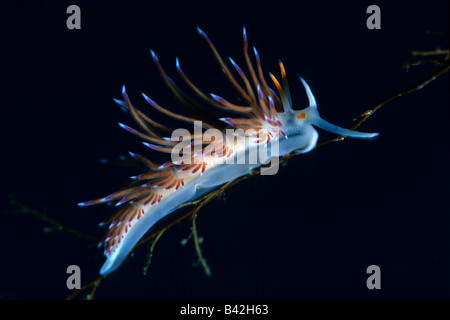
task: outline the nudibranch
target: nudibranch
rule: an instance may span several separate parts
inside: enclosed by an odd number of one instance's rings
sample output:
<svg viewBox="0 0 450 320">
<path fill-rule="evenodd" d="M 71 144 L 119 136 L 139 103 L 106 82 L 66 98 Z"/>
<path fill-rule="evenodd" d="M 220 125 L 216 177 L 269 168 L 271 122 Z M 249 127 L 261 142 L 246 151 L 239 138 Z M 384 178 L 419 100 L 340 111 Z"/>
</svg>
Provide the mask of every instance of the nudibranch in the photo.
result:
<svg viewBox="0 0 450 320">
<path fill-rule="evenodd" d="M 128 111 L 141 130 L 119 123 L 122 128 L 144 140 L 143 144 L 153 150 L 171 154 L 171 159 L 159 165 L 138 154 L 129 152 L 130 156 L 144 164 L 149 170 L 131 178 L 131 182 L 123 189 L 100 199 L 79 203 L 84 206 L 113 202 L 120 207 L 116 213 L 102 224 L 110 224 L 102 243 L 105 247 L 106 260 L 99 273 L 106 274 L 117 269 L 144 234 L 162 218 L 179 208 L 182 204 L 195 200 L 228 182 L 249 173 L 254 169 L 276 161 L 280 157 L 293 152 L 299 154 L 311 151 L 316 145 L 319 136 L 316 127 L 343 136 L 358 138 L 374 138 L 378 133 L 365 133 L 341 128 L 326 121 L 320 117 L 315 98 L 310 88 L 303 78 L 299 77 L 309 101 L 309 106 L 302 110 L 295 110 L 292 104 L 285 69 L 280 60 L 281 82 L 269 72 L 275 90 L 270 87 L 262 70 L 260 57 L 257 50 L 253 48 L 254 62 L 250 58 L 245 27 L 243 34 L 244 61 L 248 70 L 247 76 L 234 60 L 230 58 L 228 66 L 206 34 L 198 28 L 199 33 L 209 46 L 224 74 L 243 102 L 238 104 L 229 101 L 215 94 L 206 94 L 193 83 L 182 70 L 176 58 L 176 70 L 193 95 L 189 96 L 166 74 L 155 53 L 151 51 L 152 58 L 164 82 L 180 103 L 191 115 L 183 115 L 166 109 L 143 93 L 144 99 L 155 109 L 165 115 L 189 124 L 193 130 L 171 128 L 152 119 L 132 104 L 124 86 L 122 90 L 123 100 L 113 100 Z M 229 112 L 229 117 L 219 119 L 211 110 L 211 106 Z"/>
</svg>

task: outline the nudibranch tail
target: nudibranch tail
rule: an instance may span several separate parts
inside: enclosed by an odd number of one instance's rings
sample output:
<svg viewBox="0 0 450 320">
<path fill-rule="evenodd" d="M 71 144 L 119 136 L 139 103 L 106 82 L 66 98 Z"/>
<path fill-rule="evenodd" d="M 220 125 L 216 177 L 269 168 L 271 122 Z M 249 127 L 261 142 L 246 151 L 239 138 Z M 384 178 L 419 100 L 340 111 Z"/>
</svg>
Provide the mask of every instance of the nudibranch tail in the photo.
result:
<svg viewBox="0 0 450 320">
<path fill-rule="evenodd" d="M 265 79 L 258 51 L 253 47 L 255 65 L 250 58 L 245 26 L 243 32 L 243 56 L 248 74 L 231 58 L 228 58 L 233 68 L 229 68 L 208 36 L 198 27 L 198 33 L 206 41 L 222 71 L 243 102 L 236 104 L 214 93 L 206 94 L 195 85 L 183 71 L 177 58 L 175 62 L 177 73 L 193 93 L 194 97 L 187 94 L 167 75 L 155 53 L 151 51 L 152 58 L 163 81 L 175 97 L 190 115 L 168 110 L 142 92 L 143 99 L 158 113 L 194 127 L 191 131 L 183 128 L 175 130 L 154 120 L 133 105 L 123 85 L 122 90 L 123 100 L 113 99 L 120 107 L 127 110 L 141 130 L 119 123 L 120 127 L 143 140 L 143 144 L 152 150 L 171 155 L 171 159 L 161 164 L 154 163 L 141 155 L 130 152 L 131 157 L 141 162 L 146 168 L 146 172 L 130 177 L 131 181 L 122 189 L 99 199 L 79 203 L 80 207 L 113 202 L 119 209 L 116 214 L 101 224 L 110 224 L 102 243 L 105 247 L 106 261 L 100 271 L 102 275 L 116 270 L 145 233 L 164 217 L 186 203 L 199 198 L 225 183 L 247 174 L 276 158 L 294 152 L 298 154 L 308 152 L 316 146 L 318 134 L 313 126 L 341 135 L 358 138 L 372 138 L 378 134 L 358 132 L 338 127 L 322 119 L 318 113 L 316 100 L 307 83 L 300 77 L 309 101 L 309 107 L 299 111 L 294 110 L 284 66 L 279 60 L 281 83 L 271 72 L 269 75 L 277 91 L 271 88 Z M 207 107 L 214 107 L 227 112 L 229 116 L 219 118 Z M 253 160 L 248 159 L 256 154 Z"/>
</svg>

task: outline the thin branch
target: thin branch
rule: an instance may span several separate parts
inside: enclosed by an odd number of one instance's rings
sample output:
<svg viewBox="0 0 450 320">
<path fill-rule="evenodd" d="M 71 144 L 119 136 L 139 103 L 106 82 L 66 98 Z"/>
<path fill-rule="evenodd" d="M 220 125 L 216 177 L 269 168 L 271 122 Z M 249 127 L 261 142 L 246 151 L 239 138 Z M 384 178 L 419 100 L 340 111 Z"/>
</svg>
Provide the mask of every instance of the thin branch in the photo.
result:
<svg viewBox="0 0 450 320">
<path fill-rule="evenodd" d="M 447 55 L 449 54 L 449 50 L 443 50 L 438 47 L 434 50 L 430 51 L 419 51 L 415 50 L 411 51 L 411 55 L 416 56 L 422 56 L 439 55 Z"/>
<path fill-rule="evenodd" d="M 64 226 L 55 220 L 42 213 L 27 206 L 18 201 L 12 194 L 9 194 L 10 201 L 12 205 L 18 207 L 18 212 L 31 214 L 35 216 L 41 220 L 50 224 L 56 229 L 54 230 L 66 232 L 75 236 L 89 240 L 98 244 L 99 240 L 95 237 Z"/>
<path fill-rule="evenodd" d="M 92 300 L 94 297 L 94 295 L 98 286 L 99 286 L 101 280 L 107 276 L 108 275 L 103 275 L 101 276 L 100 276 L 95 279 L 82 287 L 82 288 L 75 291 L 66 298 L 66 300 L 71 300 L 78 295 L 88 288 L 92 286 L 93 286 L 93 288 L 90 293 L 86 296 L 86 300 Z"/>
<path fill-rule="evenodd" d="M 199 261 L 201 264 L 207 277 L 211 277 L 211 270 L 202 254 L 200 246 L 200 243 L 197 231 L 196 222 L 197 213 L 198 209 L 197 209 L 195 213 L 192 216 L 192 232 L 194 240 L 194 243 L 198 257 Z"/>
<path fill-rule="evenodd" d="M 365 121 L 377 111 L 384 106 L 390 102 L 400 97 L 405 95 L 419 90 L 423 88 L 435 80 L 440 76 L 444 74 L 449 71 L 450 67 L 448 58 L 444 65 L 431 75 L 425 79 L 412 86 L 398 92 L 394 94 L 383 100 L 375 106 L 373 108 L 369 109 L 362 113 L 357 117 L 352 120 L 356 121 L 359 120 L 356 124 L 351 127 L 352 130 L 359 128 Z M 344 140 L 346 138 L 343 136 L 337 136 L 337 137 L 326 140 L 317 144 L 317 146 L 322 146 L 331 143 Z"/>
<path fill-rule="evenodd" d="M 143 275 L 146 276 L 148 272 L 150 266 L 153 253 L 155 246 L 158 241 L 162 235 L 167 229 L 162 229 L 156 236 L 151 245 L 149 249 L 148 259 L 146 264 L 143 270 Z"/>
<path fill-rule="evenodd" d="M 412 86 L 396 93 L 385 99 L 378 104 L 374 107 L 366 111 L 360 115 L 360 120 L 350 129 L 354 130 L 361 126 L 364 122 L 378 110 L 385 105 L 395 99 L 407 94 L 417 91 L 421 89 L 433 81 L 440 76 L 444 74 L 449 71 L 450 66 L 449 65 L 449 61 L 447 60 L 444 66 L 439 69 L 427 78 Z"/>
</svg>

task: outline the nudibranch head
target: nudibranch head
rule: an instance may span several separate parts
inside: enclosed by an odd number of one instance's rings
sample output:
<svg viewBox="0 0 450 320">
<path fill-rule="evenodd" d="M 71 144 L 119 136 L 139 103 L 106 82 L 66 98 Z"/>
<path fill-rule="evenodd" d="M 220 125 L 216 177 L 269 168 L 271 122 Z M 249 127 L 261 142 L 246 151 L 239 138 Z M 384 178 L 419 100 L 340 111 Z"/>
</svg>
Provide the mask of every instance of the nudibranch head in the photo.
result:
<svg viewBox="0 0 450 320">
<path fill-rule="evenodd" d="M 319 128 L 342 136 L 346 136 L 350 137 L 355 138 L 369 139 L 378 136 L 378 133 L 368 133 L 346 129 L 332 124 L 321 118 L 317 109 L 317 103 L 315 98 L 309 86 L 303 78 L 299 76 L 299 78 L 303 85 L 305 89 L 309 102 L 309 106 L 304 109 L 299 111 L 295 111 L 295 123 L 299 126 L 312 125 Z"/>
</svg>

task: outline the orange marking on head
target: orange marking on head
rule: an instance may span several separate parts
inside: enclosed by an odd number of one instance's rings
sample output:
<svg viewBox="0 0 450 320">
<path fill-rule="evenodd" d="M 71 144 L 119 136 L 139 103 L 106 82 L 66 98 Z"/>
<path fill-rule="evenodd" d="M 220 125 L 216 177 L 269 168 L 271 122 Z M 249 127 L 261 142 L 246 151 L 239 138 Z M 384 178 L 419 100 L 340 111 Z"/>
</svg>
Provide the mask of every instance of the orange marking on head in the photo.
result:
<svg viewBox="0 0 450 320">
<path fill-rule="evenodd" d="M 298 119 L 302 119 L 302 120 L 306 118 L 306 114 L 307 113 L 304 112 L 300 113 L 297 117 Z"/>
</svg>

